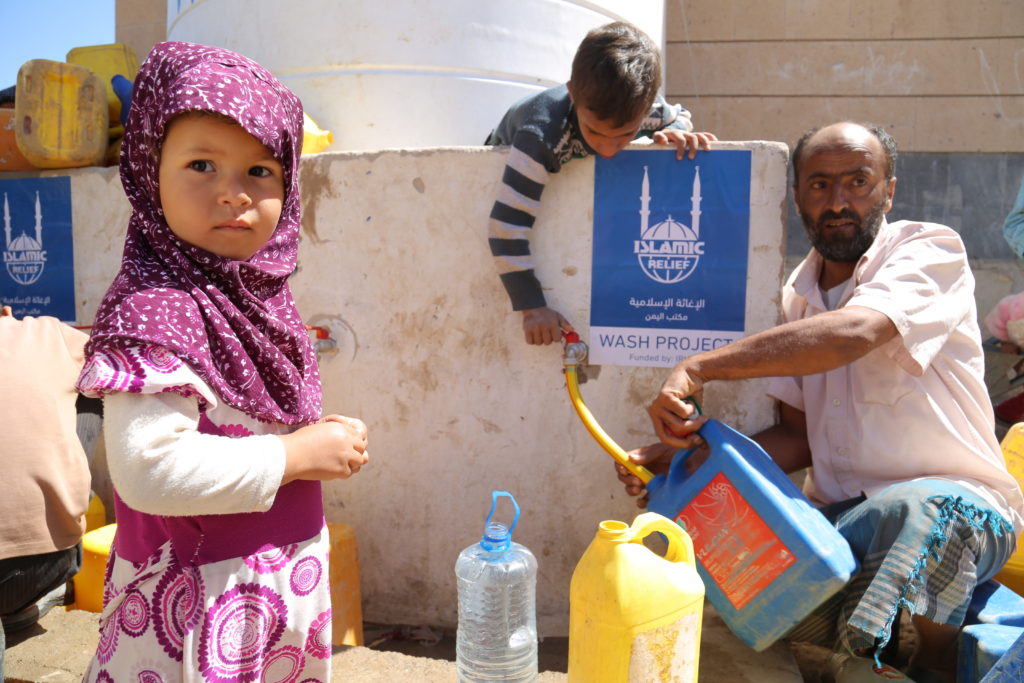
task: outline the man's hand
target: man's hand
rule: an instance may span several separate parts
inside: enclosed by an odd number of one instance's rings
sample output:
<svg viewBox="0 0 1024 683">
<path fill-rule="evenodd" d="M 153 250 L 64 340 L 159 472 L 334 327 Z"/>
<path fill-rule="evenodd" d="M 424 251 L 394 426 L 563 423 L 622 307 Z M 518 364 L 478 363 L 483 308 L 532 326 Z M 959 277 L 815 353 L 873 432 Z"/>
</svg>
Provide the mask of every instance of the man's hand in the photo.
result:
<svg viewBox="0 0 1024 683">
<path fill-rule="evenodd" d="M 677 160 L 681 160 L 686 152 L 689 151 L 688 158 L 693 160 L 698 149 L 710 151 L 710 141 L 717 141 L 717 137 L 713 133 L 707 132 L 688 132 L 676 129 L 664 129 L 653 133 L 652 139 L 654 143 L 664 145 L 675 145 L 677 152 Z"/>
<path fill-rule="evenodd" d="M 685 399 L 692 397 L 699 399 L 704 381 L 683 362 L 676 366 L 665 381 L 656 397 L 647 409 L 657 434 L 662 443 L 677 448 L 694 448 L 702 442 L 699 436 L 695 433 L 707 419 L 697 417 L 697 408 Z"/>
<path fill-rule="evenodd" d="M 547 345 L 560 340 L 562 331 L 573 332 L 573 328 L 561 314 L 547 306 L 522 311 L 524 335 L 527 343 L 535 345 Z"/>
<path fill-rule="evenodd" d="M 631 462 L 643 466 L 655 474 L 667 473 L 673 456 L 677 449 L 661 443 L 655 443 L 629 451 L 628 455 Z M 615 467 L 618 478 L 624 485 L 627 495 L 638 497 L 636 502 L 638 507 L 645 508 L 647 504 L 647 497 L 644 483 L 634 475 L 623 465 L 616 463 Z"/>
</svg>

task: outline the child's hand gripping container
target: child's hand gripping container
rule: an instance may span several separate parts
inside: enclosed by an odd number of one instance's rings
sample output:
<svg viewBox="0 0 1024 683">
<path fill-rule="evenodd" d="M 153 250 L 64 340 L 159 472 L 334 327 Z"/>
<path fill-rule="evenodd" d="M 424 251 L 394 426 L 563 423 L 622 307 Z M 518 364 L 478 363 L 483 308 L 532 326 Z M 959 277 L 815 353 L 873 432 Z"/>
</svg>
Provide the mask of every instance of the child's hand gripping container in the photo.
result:
<svg viewBox="0 0 1024 683">
<path fill-rule="evenodd" d="M 708 420 L 699 432 L 710 448 L 710 457 L 691 475 L 684 466 L 692 450 L 678 453 L 667 475 L 659 475 L 648 483 L 649 509 L 677 522 L 691 537 L 707 597 L 734 634 L 757 651 L 766 649 L 847 584 L 858 565 L 847 542 L 755 442 L 717 420 Z"/>
</svg>

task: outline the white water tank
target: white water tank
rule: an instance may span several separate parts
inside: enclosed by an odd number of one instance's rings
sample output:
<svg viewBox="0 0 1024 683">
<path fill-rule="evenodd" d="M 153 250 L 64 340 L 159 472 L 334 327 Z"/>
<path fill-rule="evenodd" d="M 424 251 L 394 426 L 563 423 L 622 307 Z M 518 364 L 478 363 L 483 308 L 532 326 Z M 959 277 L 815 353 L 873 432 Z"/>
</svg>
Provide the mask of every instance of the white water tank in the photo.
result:
<svg viewBox="0 0 1024 683">
<path fill-rule="evenodd" d="M 301 98 L 308 113 L 334 136 L 333 150 L 480 145 L 510 105 L 517 100 L 568 79 L 575 50 L 588 30 L 614 20 L 628 20 L 649 34 L 658 45 L 664 46 L 664 0 L 291 0 L 168 0 L 167 39 L 221 46 L 246 55 L 265 66 Z"/>
</svg>

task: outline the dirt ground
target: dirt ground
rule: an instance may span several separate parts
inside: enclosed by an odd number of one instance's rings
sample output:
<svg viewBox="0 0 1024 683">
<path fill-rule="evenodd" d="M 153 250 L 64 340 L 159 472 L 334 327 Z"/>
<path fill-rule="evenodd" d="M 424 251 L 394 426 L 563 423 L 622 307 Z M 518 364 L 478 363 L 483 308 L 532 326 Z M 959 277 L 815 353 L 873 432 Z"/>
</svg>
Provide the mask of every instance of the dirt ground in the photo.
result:
<svg viewBox="0 0 1024 683">
<path fill-rule="evenodd" d="M 455 679 L 455 647 L 453 635 L 422 627 L 385 626 L 366 624 L 364 630 L 368 647 L 334 647 L 332 658 L 333 680 L 349 683 L 449 683 Z M 700 682 L 710 683 L 834 683 L 827 671 L 828 651 L 808 646 L 789 647 L 780 642 L 761 653 L 756 653 L 735 638 L 711 608 L 706 607 L 701 638 Z M 71 683 L 79 681 L 94 651 L 98 636 L 95 613 L 55 608 L 36 625 L 8 639 L 4 671 L 6 683 Z M 568 638 L 544 638 L 539 645 L 539 683 L 562 683 L 567 680 Z"/>
</svg>

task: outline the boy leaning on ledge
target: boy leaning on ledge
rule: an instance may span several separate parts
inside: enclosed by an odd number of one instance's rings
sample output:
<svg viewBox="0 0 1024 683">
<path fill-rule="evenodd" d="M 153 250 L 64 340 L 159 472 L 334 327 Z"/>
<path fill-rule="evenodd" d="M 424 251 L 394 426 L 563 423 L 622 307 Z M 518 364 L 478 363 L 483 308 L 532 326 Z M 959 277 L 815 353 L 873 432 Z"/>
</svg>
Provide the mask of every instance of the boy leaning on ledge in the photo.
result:
<svg viewBox="0 0 1024 683">
<path fill-rule="evenodd" d="M 511 146 L 502 181 L 489 219 L 489 244 L 513 309 L 522 313 L 525 337 L 528 344 L 549 344 L 560 339 L 561 330 L 572 331 L 572 326 L 559 312 L 549 308 L 534 270 L 529 241 L 548 174 L 558 172 L 564 163 L 593 154 L 611 158 L 638 137 L 650 135 L 656 144 L 676 145 L 679 160 L 688 149 L 691 160 L 699 147 L 706 150 L 717 136 L 706 132 L 693 132 L 690 112 L 678 105 L 669 105 L 657 92 L 662 80 L 661 59 L 657 46 L 643 31 L 626 22 L 614 22 L 590 31 L 582 41 L 573 60 L 570 81 L 514 103 L 484 144 Z"/>
</svg>

